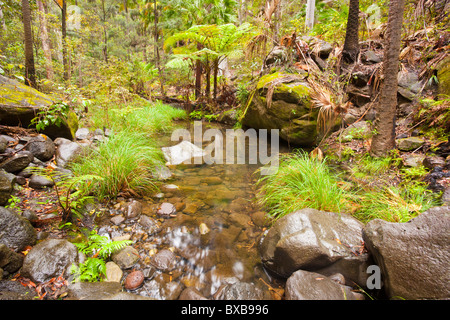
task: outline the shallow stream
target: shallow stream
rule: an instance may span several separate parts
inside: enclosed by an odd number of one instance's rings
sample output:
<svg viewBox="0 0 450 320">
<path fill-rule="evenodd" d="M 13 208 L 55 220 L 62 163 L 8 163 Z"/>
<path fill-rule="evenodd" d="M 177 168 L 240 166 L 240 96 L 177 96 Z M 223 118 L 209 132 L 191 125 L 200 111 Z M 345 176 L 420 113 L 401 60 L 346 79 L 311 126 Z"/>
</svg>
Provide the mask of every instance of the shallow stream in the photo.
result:
<svg viewBox="0 0 450 320">
<path fill-rule="evenodd" d="M 264 213 L 255 201 L 256 181 L 260 164 L 205 164 L 201 165 L 181 165 L 170 167 L 173 176 L 163 184 L 160 193 L 150 195 L 144 202 L 143 213 L 157 221 L 158 229 L 150 235 L 137 221 L 127 220 L 119 226 L 104 225 L 102 230 L 108 229 L 112 237 L 131 233 L 140 256 L 139 269 L 143 270 L 146 278 L 143 286 L 132 292 L 160 299 L 174 299 L 185 287 L 194 287 L 205 297 L 211 299 L 220 298 L 221 289 L 228 284 L 240 282 L 251 284 L 247 293 L 237 293 L 236 298 L 261 298 L 270 299 L 275 298 L 269 289 L 272 280 L 263 269 L 257 249 L 260 238 L 264 230 L 268 225 Z M 174 267 L 163 270 L 155 268 L 154 258 L 157 253 L 165 249 L 172 251 L 175 257 Z M 155 213 L 162 204 L 167 202 L 173 204 L 178 211 L 172 218 L 162 218 Z M 160 138 L 161 146 L 171 146 L 177 144 L 167 135 Z M 212 127 L 219 128 L 223 133 L 226 128 L 216 124 L 212 125 L 203 123 L 203 131 Z M 233 298 L 233 294 L 228 294 L 226 298 Z M 212 142 L 205 141 L 204 147 Z M 188 124 L 191 133 L 194 128 Z"/>
</svg>

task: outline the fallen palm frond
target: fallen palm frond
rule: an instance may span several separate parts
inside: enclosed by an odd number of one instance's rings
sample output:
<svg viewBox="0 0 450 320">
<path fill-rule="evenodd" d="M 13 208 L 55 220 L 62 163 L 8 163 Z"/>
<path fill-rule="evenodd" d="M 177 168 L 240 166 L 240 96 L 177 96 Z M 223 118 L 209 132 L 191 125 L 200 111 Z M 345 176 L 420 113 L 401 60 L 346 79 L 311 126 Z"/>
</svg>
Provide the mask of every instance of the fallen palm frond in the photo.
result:
<svg viewBox="0 0 450 320">
<path fill-rule="evenodd" d="M 266 96 L 266 100 L 268 110 L 271 107 L 273 95 L 274 91 L 276 87 L 277 86 L 282 83 L 288 83 L 298 79 L 297 77 L 293 76 L 287 76 L 279 78 L 272 80 L 274 81 L 269 82 L 268 90 Z"/>
<path fill-rule="evenodd" d="M 310 94 L 312 101 L 314 107 L 319 109 L 317 121 L 317 130 L 322 137 L 326 136 L 331 130 L 334 127 L 339 116 L 346 113 L 351 104 L 351 102 L 342 103 L 340 99 L 333 98 L 336 97 L 331 90 L 325 86 L 311 79 L 308 79 L 308 82 L 312 90 Z"/>
</svg>

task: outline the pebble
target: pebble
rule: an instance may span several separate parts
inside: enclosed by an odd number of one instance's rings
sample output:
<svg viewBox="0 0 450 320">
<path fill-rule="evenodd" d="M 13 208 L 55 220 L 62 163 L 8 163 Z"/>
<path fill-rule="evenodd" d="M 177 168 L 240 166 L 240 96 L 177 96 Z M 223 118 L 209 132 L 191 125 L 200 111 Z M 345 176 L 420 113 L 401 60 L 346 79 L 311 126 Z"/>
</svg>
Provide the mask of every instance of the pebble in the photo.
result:
<svg viewBox="0 0 450 320">
<path fill-rule="evenodd" d="M 134 290 L 140 287 L 143 283 L 145 278 L 143 272 L 139 270 L 129 273 L 124 282 L 124 285 L 125 289 L 130 290 Z"/>
<path fill-rule="evenodd" d="M 176 213 L 176 209 L 174 205 L 170 203 L 166 202 L 165 202 L 161 204 L 157 210 L 157 214 L 162 217 L 167 218 L 173 217 Z"/>
</svg>

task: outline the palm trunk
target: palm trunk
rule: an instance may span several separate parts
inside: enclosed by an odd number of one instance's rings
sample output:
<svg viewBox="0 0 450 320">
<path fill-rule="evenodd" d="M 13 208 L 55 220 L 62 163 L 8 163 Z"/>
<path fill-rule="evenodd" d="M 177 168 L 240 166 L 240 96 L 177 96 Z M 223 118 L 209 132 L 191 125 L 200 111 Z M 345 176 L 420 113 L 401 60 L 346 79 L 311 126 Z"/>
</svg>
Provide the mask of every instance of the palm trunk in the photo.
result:
<svg viewBox="0 0 450 320">
<path fill-rule="evenodd" d="M 53 72 L 52 59 L 49 38 L 47 28 L 47 24 L 46 11 L 44 8 L 44 1 L 36 0 L 37 4 L 39 13 L 40 26 L 41 30 L 40 35 L 43 50 L 46 61 L 46 65 L 45 66 L 46 70 L 47 78 L 51 80 L 53 79 Z"/>
<path fill-rule="evenodd" d="M 31 12 L 29 2 L 28 0 L 22 0 L 22 10 L 24 31 L 25 49 L 25 84 L 35 88 L 37 87 L 36 82 L 35 70 L 33 48 L 33 42 L 31 26 Z"/>
<path fill-rule="evenodd" d="M 386 156 L 390 150 L 395 149 L 395 117 L 396 113 L 398 82 L 397 78 L 398 74 L 399 58 L 404 4 L 404 0 L 390 0 L 388 22 L 383 64 L 382 68 L 383 80 L 381 87 L 380 96 L 379 100 L 375 107 L 376 114 L 375 127 L 376 132 L 372 140 L 370 153 L 377 157 Z"/>
<path fill-rule="evenodd" d="M 358 35 L 359 25 L 359 0 L 350 0 L 349 9 L 346 32 L 345 40 L 343 50 L 343 57 L 346 63 L 351 63 L 356 61 L 359 53 L 359 39 Z"/>
</svg>

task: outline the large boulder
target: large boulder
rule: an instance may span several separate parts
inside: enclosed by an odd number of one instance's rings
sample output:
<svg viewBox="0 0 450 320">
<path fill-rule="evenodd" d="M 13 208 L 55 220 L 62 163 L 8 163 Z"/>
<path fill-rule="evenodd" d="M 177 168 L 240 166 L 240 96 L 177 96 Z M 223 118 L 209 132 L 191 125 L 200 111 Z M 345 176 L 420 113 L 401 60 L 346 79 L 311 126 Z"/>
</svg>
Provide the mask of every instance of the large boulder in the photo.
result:
<svg viewBox="0 0 450 320">
<path fill-rule="evenodd" d="M 75 245 L 66 240 L 58 239 L 48 239 L 41 242 L 32 248 L 25 257 L 22 268 L 21 275 L 36 282 L 44 282 L 50 280 L 51 278 L 61 276 L 66 277 L 70 275 L 70 268 L 73 263 L 78 263 L 79 261 L 78 251 Z"/>
<path fill-rule="evenodd" d="M 259 248 L 263 264 L 269 270 L 281 276 L 286 278 L 299 269 L 318 272 L 325 275 L 340 273 L 348 280 L 357 283 L 362 286 L 366 285 L 367 276 L 366 272 L 370 259 L 369 255 L 361 250 L 363 245 L 362 232 L 363 225 L 358 220 L 346 215 L 306 208 L 289 214 L 276 221 L 262 240 Z"/>
<path fill-rule="evenodd" d="M 17 252 L 24 250 L 26 246 L 33 246 L 36 242 L 37 236 L 36 231 L 28 220 L 20 216 L 16 213 L 10 210 L 0 206 L 0 242 Z"/>
<path fill-rule="evenodd" d="M 15 80 L 0 75 L 0 95 L 3 99 L 0 99 L 0 124 L 14 126 L 22 125 L 25 129 L 29 127 L 32 119 L 36 117 L 36 114 L 44 108 L 55 104 L 51 97 Z M 64 137 L 72 140 L 78 125 L 78 121 L 76 116 L 73 112 L 69 112 L 68 118 L 58 126 L 54 125 L 49 126 L 42 132 L 53 139 L 57 137 Z"/>
<path fill-rule="evenodd" d="M 406 223 L 393 223 L 377 219 L 369 222 L 363 230 L 363 236 L 365 243 L 381 270 L 386 291 L 389 297 L 400 297 L 406 299 L 450 299 L 450 206 L 432 208 Z"/>
<path fill-rule="evenodd" d="M 260 78 L 243 120 L 245 126 L 257 129 L 280 129 L 279 135 L 282 139 L 296 145 L 307 146 L 311 146 L 316 142 L 317 136 L 317 118 L 318 110 L 315 108 L 311 108 L 311 103 L 309 95 L 310 89 L 305 80 L 299 75 L 277 72 L 272 74 L 266 75 Z"/>
</svg>

